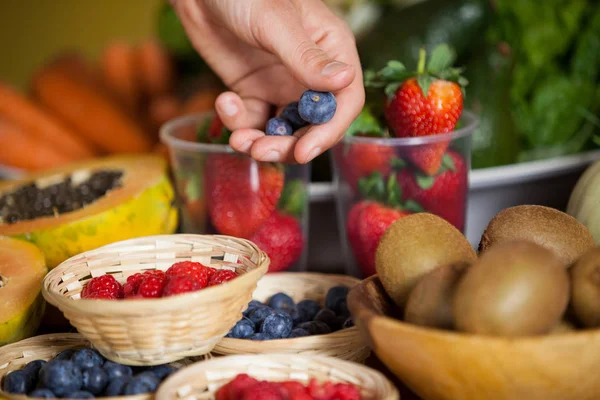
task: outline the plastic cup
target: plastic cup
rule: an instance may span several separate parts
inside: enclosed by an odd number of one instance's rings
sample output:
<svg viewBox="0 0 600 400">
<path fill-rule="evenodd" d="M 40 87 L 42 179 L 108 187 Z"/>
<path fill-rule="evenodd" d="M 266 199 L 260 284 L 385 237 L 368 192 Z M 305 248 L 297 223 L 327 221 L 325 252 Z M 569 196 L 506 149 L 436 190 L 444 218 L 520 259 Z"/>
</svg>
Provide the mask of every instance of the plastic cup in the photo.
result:
<svg viewBox="0 0 600 400">
<path fill-rule="evenodd" d="M 375 251 L 383 233 L 396 220 L 414 212 L 428 212 L 442 217 L 464 233 L 466 218 L 471 149 L 471 136 L 477 125 L 477 118 L 472 112 L 464 111 L 459 122 L 461 128 L 449 133 L 418 137 L 401 138 L 347 137 L 332 149 L 332 161 L 336 191 L 339 229 L 346 260 L 347 274 L 366 278 L 375 273 Z"/>
<path fill-rule="evenodd" d="M 308 225 L 308 185 L 310 177 L 310 165 L 292 165 L 258 162 L 245 155 L 236 153 L 229 145 L 200 143 L 196 141 L 197 131 L 213 117 L 212 113 L 183 116 L 172 120 L 161 126 L 160 139 L 168 148 L 176 187 L 183 233 L 220 234 L 250 239 L 269 255 L 271 261 L 269 272 L 286 271 L 304 271 L 306 267 L 306 257 Z"/>
</svg>

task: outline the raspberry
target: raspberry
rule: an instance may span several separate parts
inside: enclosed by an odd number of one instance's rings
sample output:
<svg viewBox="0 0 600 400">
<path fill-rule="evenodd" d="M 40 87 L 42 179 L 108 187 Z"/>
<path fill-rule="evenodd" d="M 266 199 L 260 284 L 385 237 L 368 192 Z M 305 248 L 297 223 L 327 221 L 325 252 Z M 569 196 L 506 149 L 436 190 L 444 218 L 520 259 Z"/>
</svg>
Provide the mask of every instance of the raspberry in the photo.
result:
<svg viewBox="0 0 600 400">
<path fill-rule="evenodd" d="M 284 396 L 280 390 L 278 385 L 275 383 L 265 381 L 261 381 L 247 389 L 243 391 L 242 396 L 239 398 L 242 400 L 285 400 Z"/>
<path fill-rule="evenodd" d="M 199 284 L 201 288 L 206 287 L 209 279 L 209 272 L 207 268 L 202 263 L 187 261 L 174 263 L 166 272 L 167 276 L 186 275 L 191 277 L 196 280 Z"/>
<path fill-rule="evenodd" d="M 210 279 L 217 271 L 217 269 L 210 267 L 205 267 L 208 274 L 209 281 Z"/>
<path fill-rule="evenodd" d="M 164 276 L 156 275 L 149 275 L 145 276 L 139 287 L 138 294 L 145 298 L 157 298 L 162 296 L 163 289 L 165 288 L 167 278 L 163 275 Z"/>
<path fill-rule="evenodd" d="M 177 275 L 168 277 L 166 285 L 163 292 L 163 297 L 166 297 L 199 290 L 201 288 L 198 282 L 189 276 L 185 275 Z"/>
<path fill-rule="evenodd" d="M 305 392 L 297 392 L 288 396 L 288 399 L 291 400 L 313 400 L 311 396 Z"/>
<path fill-rule="evenodd" d="M 239 399 L 243 391 L 250 387 L 252 387 L 260 382 L 246 374 L 238 374 L 234 379 L 219 389 L 216 394 L 216 400 L 235 400 Z"/>
<path fill-rule="evenodd" d="M 285 381 L 280 383 L 280 389 L 284 395 L 290 398 L 295 395 L 300 394 L 304 394 L 308 399 L 312 399 L 307 395 L 305 386 L 299 382 L 295 381 Z"/>
<path fill-rule="evenodd" d="M 124 294 L 122 285 L 111 275 L 105 275 L 93 278 L 86 284 L 81 293 L 81 298 L 90 299 L 94 298 L 99 299 L 118 299 L 123 298 Z"/>
<path fill-rule="evenodd" d="M 356 386 L 349 384 L 338 383 L 334 385 L 335 389 L 334 399 L 345 400 L 360 400 L 361 396 L 360 392 Z"/>
<path fill-rule="evenodd" d="M 329 382 L 325 382 L 322 386 L 316 379 L 311 379 L 308 385 L 308 394 L 315 400 L 331 400 L 335 399 L 336 390 L 333 383 Z"/>
<path fill-rule="evenodd" d="M 140 286 L 145 279 L 150 276 L 157 276 L 165 281 L 165 273 L 160 270 L 149 270 L 142 273 L 137 273 L 128 277 L 126 282 L 124 286 L 124 294 L 125 298 L 133 297 L 139 294 Z M 154 296 L 146 296 L 149 297 L 156 297 Z"/>
<path fill-rule="evenodd" d="M 236 272 L 229 270 L 223 269 L 221 270 L 217 270 L 211 277 L 208 283 L 208 286 L 212 286 L 220 284 L 231 280 L 238 276 Z"/>
</svg>

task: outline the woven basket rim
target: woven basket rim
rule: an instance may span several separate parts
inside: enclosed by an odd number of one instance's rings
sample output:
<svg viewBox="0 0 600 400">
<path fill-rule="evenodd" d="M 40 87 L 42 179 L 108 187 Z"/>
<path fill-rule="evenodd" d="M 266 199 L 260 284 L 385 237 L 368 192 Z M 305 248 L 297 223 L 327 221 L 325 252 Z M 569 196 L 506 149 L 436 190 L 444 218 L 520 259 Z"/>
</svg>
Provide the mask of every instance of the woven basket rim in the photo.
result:
<svg viewBox="0 0 600 400">
<path fill-rule="evenodd" d="M 190 303 L 201 303 L 207 299 L 212 298 L 218 293 L 230 290 L 234 290 L 252 281 L 257 281 L 267 272 L 270 260 L 267 255 L 249 240 L 220 235 L 173 234 L 148 236 L 115 242 L 77 255 L 66 260 L 50 271 L 44 278 L 42 282 L 42 295 L 49 303 L 61 309 L 69 310 L 83 314 L 107 314 L 128 316 L 136 312 L 164 312 L 186 306 L 190 307 Z M 74 299 L 62 294 L 55 288 L 50 286 L 50 280 L 55 276 L 59 277 L 72 263 L 83 262 L 88 256 L 101 254 L 105 251 L 149 240 L 155 240 L 174 241 L 178 238 L 188 238 L 192 237 L 207 239 L 216 238 L 230 240 L 234 242 L 241 242 L 250 247 L 259 257 L 256 263 L 257 267 L 247 272 L 242 273 L 232 280 L 219 285 L 204 288 L 198 291 L 175 296 L 152 299 L 107 300 L 103 299 Z M 88 270 L 93 269 L 86 266 Z"/>
<path fill-rule="evenodd" d="M 344 365 L 359 370 L 351 375 L 358 375 L 360 370 L 361 375 L 368 374 L 377 378 L 381 383 L 385 384 L 387 395 L 384 399 L 389 399 L 394 398 L 399 400 L 400 396 L 398 391 L 394 384 L 381 372 L 375 369 L 353 361 L 340 359 L 335 357 L 319 355 L 310 355 L 283 353 L 271 353 L 269 354 L 247 354 L 231 355 L 216 357 L 205 361 L 192 364 L 182 368 L 166 379 L 160 386 L 155 395 L 155 399 L 166 399 L 170 392 L 172 392 L 170 387 L 176 384 L 180 376 L 187 373 L 196 372 L 209 371 L 213 368 L 221 370 L 226 369 L 231 365 L 236 365 L 241 362 L 243 364 L 259 364 L 260 360 L 276 361 L 288 362 L 298 360 L 310 361 L 314 363 L 331 364 L 337 364 L 340 369 L 344 369 Z"/>
</svg>

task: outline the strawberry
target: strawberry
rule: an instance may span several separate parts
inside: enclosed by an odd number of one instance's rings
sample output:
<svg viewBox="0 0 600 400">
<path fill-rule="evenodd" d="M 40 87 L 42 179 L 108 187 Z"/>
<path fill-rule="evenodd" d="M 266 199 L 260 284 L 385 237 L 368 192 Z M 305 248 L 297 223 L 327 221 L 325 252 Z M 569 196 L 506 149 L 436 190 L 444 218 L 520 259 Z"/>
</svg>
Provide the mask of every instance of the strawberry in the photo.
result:
<svg viewBox="0 0 600 400">
<path fill-rule="evenodd" d="M 372 72 L 366 73 L 367 86 L 376 87 L 384 87 L 388 98 L 385 108 L 385 114 L 388 125 L 396 137 L 419 137 L 447 133 L 454 130 L 463 111 L 463 88 L 468 82 L 460 75 L 462 70 L 450 67 L 456 57 L 447 45 L 441 45 L 433 50 L 428 65 L 425 64 L 426 53 L 421 49 L 417 73 L 408 72 L 403 64 L 397 61 L 390 61 L 387 66 L 376 74 Z M 407 150 L 407 158 L 416 166 L 427 175 L 434 175 L 440 169 L 443 156 L 450 142 L 446 140 L 441 142 L 416 146 Z"/>
<path fill-rule="evenodd" d="M 400 191 L 395 174 L 391 174 L 386 185 L 381 174 L 375 172 L 371 176 L 361 179 L 358 186 L 366 199 L 353 205 L 349 212 L 346 223 L 348 240 L 358 264 L 365 277 L 375 274 L 375 252 L 381 238 L 389 226 L 397 220 L 413 212 L 423 211 L 421 207 L 413 201 L 401 202 Z"/>
<path fill-rule="evenodd" d="M 269 272 L 275 272 L 285 270 L 294 264 L 301 256 L 304 245 L 304 241 L 302 229 L 300 223 L 293 217 L 276 211 L 271 216 L 249 240 L 253 242 L 270 257 L 270 261 Z"/>
<path fill-rule="evenodd" d="M 464 228 L 467 188 L 468 180 L 467 176 L 468 170 L 465 160 L 457 153 L 450 150 L 444 157 L 442 167 L 438 175 L 433 177 L 420 174 L 409 169 L 402 170 L 398 175 L 398 181 L 404 197 L 418 202 L 424 209 L 445 219 L 462 232 Z"/>
<path fill-rule="evenodd" d="M 267 163 L 260 163 L 248 157 L 232 154 L 210 155 L 206 162 L 205 169 L 206 199 L 210 217 L 213 225 L 219 233 L 239 237 L 247 237 L 253 234 L 265 220 L 269 218 L 275 209 L 283 188 L 284 178 L 283 170 L 275 164 Z"/>
</svg>

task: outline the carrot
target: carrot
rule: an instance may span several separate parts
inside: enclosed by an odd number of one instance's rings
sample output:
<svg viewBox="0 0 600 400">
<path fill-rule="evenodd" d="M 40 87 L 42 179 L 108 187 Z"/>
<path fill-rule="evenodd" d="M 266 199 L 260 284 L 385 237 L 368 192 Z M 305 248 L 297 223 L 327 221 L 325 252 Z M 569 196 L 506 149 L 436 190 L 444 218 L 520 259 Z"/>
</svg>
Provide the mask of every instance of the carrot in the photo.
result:
<svg viewBox="0 0 600 400">
<path fill-rule="evenodd" d="M 73 159 L 82 159 L 89 158 L 95 155 L 93 147 L 80 137 L 73 131 L 65 126 L 58 120 L 11 87 L 0 82 L 0 116 L 2 116 L 7 120 L 20 125 L 36 138 L 45 142 L 55 144 L 57 149 L 65 155 Z"/>
<path fill-rule="evenodd" d="M 128 107 L 130 112 L 136 112 L 139 106 L 142 94 L 140 90 L 139 74 L 136 64 L 136 52 L 134 46 L 124 42 L 116 41 L 107 46 L 100 59 L 102 77 L 104 84 L 122 104 Z"/>
<path fill-rule="evenodd" d="M 0 153 L 0 163 L 10 166 L 30 170 L 36 170 L 54 167 L 68 163 L 73 160 L 62 153 L 55 147 L 37 138 L 21 127 L 16 124 L 6 120 L 0 120 Z"/>
<path fill-rule="evenodd" d="M 180 115 L 182 111 L 182 105 L 179 99 L 173 95 L 164 95 L 155 98 L 151 101 L 148 107 L 148 117 L 150 121 L 156 129 L 160 128 L 167 121 Z"/>
<path fill-rule="evenodd" d="M 57 57 L 45 67 L 46 69 L 51 68 L 60 70 L 72 77 L 89 84 L 98 85 L 100 84 L 99 80 L 98 71 L 91 67 L 89 63 L 79 54 L 74 52 L 66 52 Z"/>
<path fill-rule="evenodd" d="M 71 77 L 63 71 L 55 69 L 44 69 L 35 76 L 32 83 L 33 92 L 39 101 L 47 108 L 72 126 L 91 142 L 104 151 L 118 153 L 145 152 L 151 149 L 152 144 L 150 139 L 139 125 L 106 96 L 94 86 L 79 81 Z"/>
<path fill-rule="evenodd" d="M 173 90 L 175 73 L 173 63 L 166 50 L 156 41 L 150 39 L 143 42 L 138 46 L 136 54 L 137 69 L 140 77 L 143 90 L 145 94 L 151 98 L 158 96 L 167 94 Z"/>
<path fill-rule="evenodd" d="M 199 113 L 213 110 L 216 99 L 218 97 L 219 93 L 214 90 L 200 90 L 195 93 L 186 99 L 183 106 L 183 114 Z"/>
</svg>

